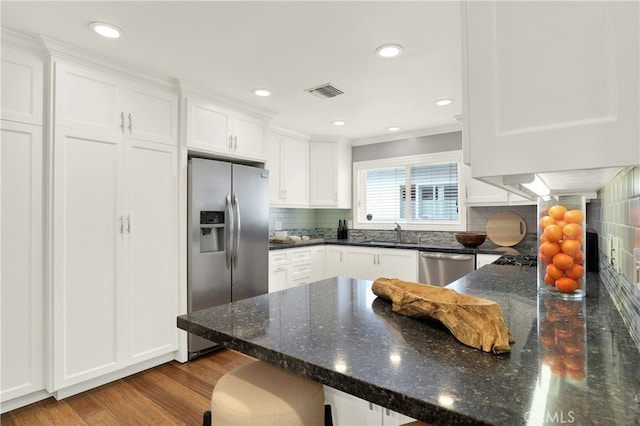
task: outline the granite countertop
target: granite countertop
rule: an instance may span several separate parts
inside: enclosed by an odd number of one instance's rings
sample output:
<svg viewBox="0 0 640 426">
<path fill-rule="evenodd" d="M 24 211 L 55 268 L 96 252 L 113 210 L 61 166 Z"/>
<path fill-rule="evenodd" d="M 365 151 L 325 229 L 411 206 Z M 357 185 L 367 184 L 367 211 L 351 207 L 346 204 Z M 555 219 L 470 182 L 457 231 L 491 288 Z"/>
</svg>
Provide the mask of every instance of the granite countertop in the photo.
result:
<svg viewBox="0 0 640 426">
<path fill-rule="evenodd" d="M 451 284 L 450 289 L 495 300 L 503 309 L 507 323 L 516 341 L 509 354 L 495 355 L 465 346 L 457 340 L 440 324 L 434 321 L 413 319 L 392 312 L 390 303 L 374 296 L 370 281 L 338 277 L 177 317 L 179 327 L 247 354 L 385 407 L 433 424 L 555 424 L 560 423 L 618 425 L 636 424 L 640 416 L 640 354 L 619 314 L 595 273 L 588 273 L 587 298 L 577 302 L 538 296 L 536 290 L 536 269 L 527 267 L 488 265 Z"/>
<path fill-rule="evenodd" d="M 476 248 L 467 248 L 456 242 L 450 244 L 444 243 L 427 243 L 382 241 L 378 240 L 338 239 L 328 239 L 320 238 L 296 243 L 270 243 L 270 250 L 294 248 L 303 246 L 322 245 L 339 245 L 378 248 L 388 248 L 453 253 L 480 254 L 503 254 L 507 253 L 516 254 L 530 254 L 536 252 L 536 247 L 523 242 L 513 247 L 500 247 L 488 240 Z"/>
</svg>

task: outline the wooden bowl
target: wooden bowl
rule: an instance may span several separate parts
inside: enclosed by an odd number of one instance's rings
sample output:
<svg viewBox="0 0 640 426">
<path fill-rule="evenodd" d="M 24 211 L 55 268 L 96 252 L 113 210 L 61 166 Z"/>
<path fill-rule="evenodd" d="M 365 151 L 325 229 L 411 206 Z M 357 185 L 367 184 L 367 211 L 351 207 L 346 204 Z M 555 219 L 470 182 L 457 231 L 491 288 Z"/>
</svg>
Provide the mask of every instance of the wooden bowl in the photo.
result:
<svg viewBox="0 0 640 426">
<path fill-rule="evenodd" d="M 470 232 L 462 232 L 454 234 L 457 241 L 464 246 L 470 248 L 474 248 L 480 245 L 485 242 L 486 237 L 486 233 Z"/>
</svg>

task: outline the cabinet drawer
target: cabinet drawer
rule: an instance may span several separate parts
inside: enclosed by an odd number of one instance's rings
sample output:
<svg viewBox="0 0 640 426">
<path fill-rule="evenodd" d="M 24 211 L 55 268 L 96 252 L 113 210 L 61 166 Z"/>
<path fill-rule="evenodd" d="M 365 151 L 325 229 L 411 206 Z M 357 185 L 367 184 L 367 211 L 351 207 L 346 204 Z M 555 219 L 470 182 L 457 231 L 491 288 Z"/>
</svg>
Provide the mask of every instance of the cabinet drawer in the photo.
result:
<svg viewBox="0 0 640 426">
<path fill-rule="evenodd" d="M 298 277 L 293 277 L 290 282 L 290 287 L 294 287 L 310 283 L 312 279 L 311 275 L 302 275 Z"/>
<path fill-rule="evenodd" d="M 292 278 L 294 278 L 300 275 L 307 275 L 311 276 L 312 272 L 312 270 L 311 263 L 302 263 L 304 264 L 300 264 L 292 265 L 290 269 L 291 274 Z"/>
<path fill-rule="evenodd" d="M 279 250 L 279 251 L 270 253 L 270 262 L 271 266 L 275 266 L 285 264 L 289 261 L 289 257 L 287 252 L 283 250 Z"/>
<path fill-rule="evenodd" d="M 311 250 L 308 250 L 304 249 L 306 250 L 295 251 L 291 253 L 291 259 L 289 259 L 293 262 L 304 260 L 310 260 L 311 258 Z"/>
</svg>

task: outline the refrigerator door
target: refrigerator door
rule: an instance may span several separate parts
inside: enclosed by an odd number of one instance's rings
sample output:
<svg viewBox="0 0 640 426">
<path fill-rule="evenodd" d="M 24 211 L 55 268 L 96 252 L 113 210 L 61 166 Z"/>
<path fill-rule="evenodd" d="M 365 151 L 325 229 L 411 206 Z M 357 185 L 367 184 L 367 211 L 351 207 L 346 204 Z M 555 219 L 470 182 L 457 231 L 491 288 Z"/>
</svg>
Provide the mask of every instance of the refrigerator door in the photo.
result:
<svg viewBox="0 0 640 426">
<path fill-rule="evenodd" d="M 231 302 L 231 253 L 230 246 L 232 226 L 230 214 L 230 205 L 227 205 L 227 198 L 231 199 L 231 163 L 203 159 L 193 158 L 189 162 L 188 176 L 189 194 L 188 230 L 189 234 L 188 267 L 188 311 L 191 312 Z M 214 345 L 211 341 L 189 334 L 189 353 L 197 352 Z"/>
<path fill-rule="evenodd" d="M 240 229 L 234 244 L 235 249 L 232 273 L 233 278 L 232 293 L 233 302 L 268 292 L 268 225 L 269 207 L 268 170 L 253 167 L 233 164 L 233 190 L 234 214 L 236 218 L 236 228 Z"/>
</svg>

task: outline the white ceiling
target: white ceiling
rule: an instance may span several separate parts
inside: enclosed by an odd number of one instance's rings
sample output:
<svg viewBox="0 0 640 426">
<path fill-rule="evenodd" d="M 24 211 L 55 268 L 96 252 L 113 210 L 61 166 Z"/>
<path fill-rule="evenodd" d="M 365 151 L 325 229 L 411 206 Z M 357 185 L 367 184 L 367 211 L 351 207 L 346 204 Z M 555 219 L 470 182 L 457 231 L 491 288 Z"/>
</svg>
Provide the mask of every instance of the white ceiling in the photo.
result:
<svg viewBox="0 0 640 426">
<path fill-rule="evenodd" d="M 319 1 L 250 2 L 240 1 L 141 1 L 1 2 L 2 27 L 34 35 L 41 34 L 141 68 L 197 86 L 274 114 L 271 124 L 308 135 L 336 135 L 363 142 L 374 139 L 397 139 L 399 135 L 388 136 L 387 126 L 401 126 L 401 133 L 418 134 L 424 130 L 457 125 L 454 116 L 462 114 L 459 2 L 450 0 L 442 2 L 426 1 L 352 1 L 329 2 Z M 125 36 L 116 40 L 104 39 L 90 32 L 88 24 L 93 21 L 105 21 L 123 28 Z M 329 82 L 346 93 L 338 97 L 324 100 L 304 91 Z M 379 59 L 373 51 L 384 42 L 404 45 L 403 55 L 393 59 Z M 268 98 L 257 98 L 251 90 L 258 87 L 270 89 L 274 94 Z M 451 97 L 455 103 L 445 107 L 434 106 L 434 100 Z M 346 126 L 336 127 L 330 123 L 338 119 L 346 121 Z"/>
</svg>

